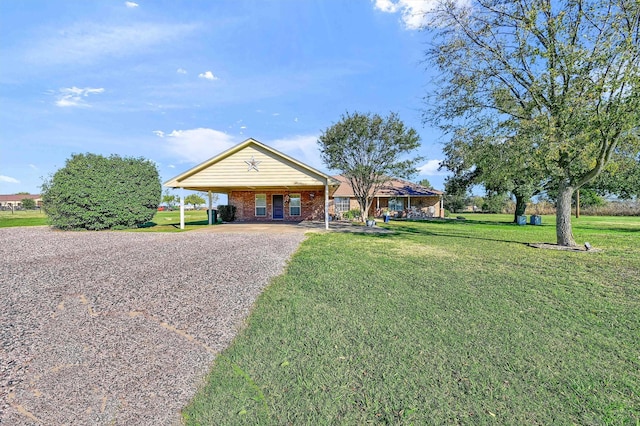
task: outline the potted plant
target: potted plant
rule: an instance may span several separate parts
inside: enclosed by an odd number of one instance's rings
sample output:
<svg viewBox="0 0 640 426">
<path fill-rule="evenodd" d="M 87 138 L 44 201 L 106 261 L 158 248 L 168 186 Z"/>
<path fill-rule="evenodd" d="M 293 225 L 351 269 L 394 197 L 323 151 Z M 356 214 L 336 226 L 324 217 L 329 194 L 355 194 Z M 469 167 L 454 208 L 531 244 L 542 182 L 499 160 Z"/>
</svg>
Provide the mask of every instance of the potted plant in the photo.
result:
<svg viewBox="0 0 640 426">
<path fill-rule="evenodd" d="M 366 222 L 366 226 L 371 227 L 375 226 L 375 221 L 373 217 L 368 217 L 367 221 Z"/>
</svg>

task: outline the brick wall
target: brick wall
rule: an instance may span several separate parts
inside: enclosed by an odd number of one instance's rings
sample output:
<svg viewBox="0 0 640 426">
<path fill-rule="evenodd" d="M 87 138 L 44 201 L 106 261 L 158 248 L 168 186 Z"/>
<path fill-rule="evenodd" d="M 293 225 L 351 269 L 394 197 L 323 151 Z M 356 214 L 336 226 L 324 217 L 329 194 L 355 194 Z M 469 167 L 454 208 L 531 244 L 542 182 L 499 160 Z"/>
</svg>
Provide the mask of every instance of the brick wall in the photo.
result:
<svg viewBox="0 0 640 426">
<path fill-rule="evenodd" d="M 284 195 L 284 221 L 324 220 L 324 189 L 312 191 L 307 190 L 301 191 L 280 190 L 262 191 L 232 191 L 229 195 L 229 204 L 236 206 L 236 221 L 272 221 L 273 211 L 273 195 Z M 291 194 L 300 194 L 301 198 L 301 204 L 300 215 L 290 215 L 290 206 L 286 196 Z M 266 194 L 266 216 L 255 216 L 255 194 Z"/>
</svg>

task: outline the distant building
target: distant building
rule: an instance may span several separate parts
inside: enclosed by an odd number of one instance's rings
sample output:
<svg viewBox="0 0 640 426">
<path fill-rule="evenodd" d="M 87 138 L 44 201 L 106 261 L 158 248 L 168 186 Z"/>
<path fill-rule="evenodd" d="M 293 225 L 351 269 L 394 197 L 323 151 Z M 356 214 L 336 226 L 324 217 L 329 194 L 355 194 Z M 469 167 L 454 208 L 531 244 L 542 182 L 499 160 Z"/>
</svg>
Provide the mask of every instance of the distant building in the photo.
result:
<svg viewBox="0 0 640 426">
<path fill-rule="evenodd" d="M 41 194 L 12 194 L 10 195 L 0 195 L 0 208 L 12 208 L 21 207 L 23 199 L 33 199 L 37 206 L 41 207 L 42 203 Z"/>
</svg>

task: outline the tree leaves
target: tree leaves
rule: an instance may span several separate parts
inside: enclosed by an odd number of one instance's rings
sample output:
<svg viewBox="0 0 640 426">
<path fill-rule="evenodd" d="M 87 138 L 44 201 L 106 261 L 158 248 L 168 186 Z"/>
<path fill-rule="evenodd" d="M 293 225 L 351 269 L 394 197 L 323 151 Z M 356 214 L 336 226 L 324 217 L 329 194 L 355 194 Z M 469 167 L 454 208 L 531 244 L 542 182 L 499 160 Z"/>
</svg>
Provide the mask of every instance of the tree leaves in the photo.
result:
<svg viewBox="0 0 640 426">
<path fill-rule="evenodd" d="M 109 157 L 89 153 L 85 154 L 75 154 L 48 180 L 42 184 L 42 196 L 44 208 L 53 226 L 62 229 L 82 229 L 95 230 L 119 228 L 129 228 L 151 220 L 156 211 L 161 195 L 161 187 L 159 175 L 155 164 L 143 158 L 124 158 L 114 155 Z"/>
</svg>

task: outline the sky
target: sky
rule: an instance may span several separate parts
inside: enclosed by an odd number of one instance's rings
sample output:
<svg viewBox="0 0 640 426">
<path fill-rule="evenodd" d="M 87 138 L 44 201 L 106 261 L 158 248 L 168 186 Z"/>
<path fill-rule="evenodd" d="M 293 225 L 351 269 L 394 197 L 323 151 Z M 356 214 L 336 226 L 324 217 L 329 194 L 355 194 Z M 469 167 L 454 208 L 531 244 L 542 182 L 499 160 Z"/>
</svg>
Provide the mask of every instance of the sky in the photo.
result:
<svg viewBox="0 0 640 426">
<path fill-rule="evenodd" d="M 423 59 L 428 35 L 419 29 L 433 0 L 231 0 L 203 1 L 157 0 L 82 0 L 0 1 L 0 194 L 39 193 L 41 184 L 77 152 L 144 158 L 155 161 L 163 182 L 251 137 L 322 171 L 334 174 L 321 161 L 317 141 L 322 131 L 341 120 L 342 114 L 356 112 L 386 114 L 394 112 L 421 136 L 419 173 L 413 180 L 428 179 L 434 188 L 443 189 L 445 173 L 437 170 L 442 157 L 443 134 L 423 123 L 424 98 L 430 91 L 431 71 Z"/>
</svg>

